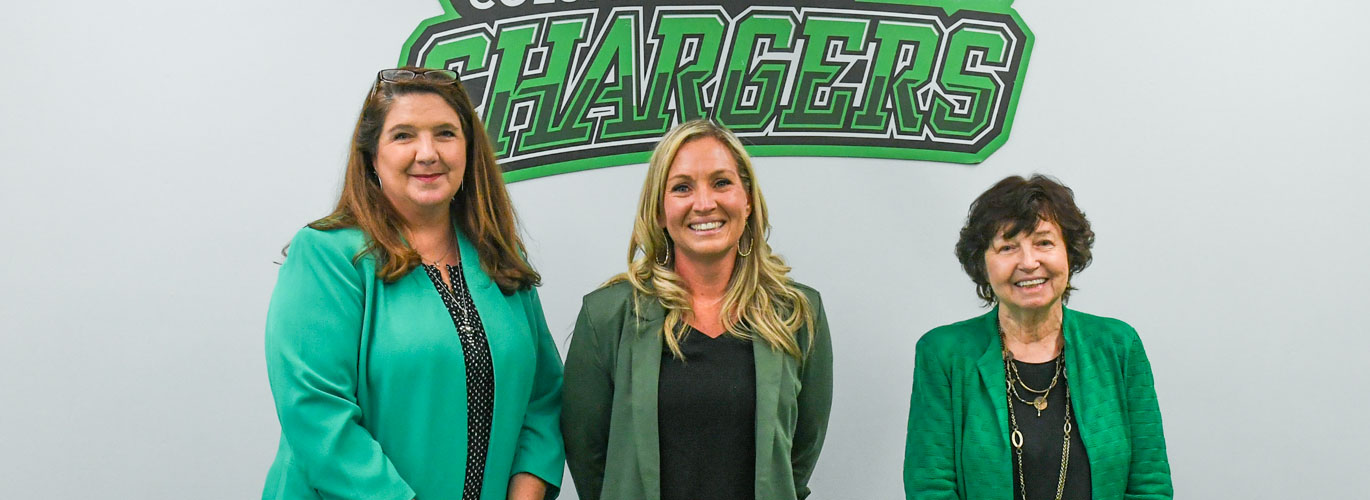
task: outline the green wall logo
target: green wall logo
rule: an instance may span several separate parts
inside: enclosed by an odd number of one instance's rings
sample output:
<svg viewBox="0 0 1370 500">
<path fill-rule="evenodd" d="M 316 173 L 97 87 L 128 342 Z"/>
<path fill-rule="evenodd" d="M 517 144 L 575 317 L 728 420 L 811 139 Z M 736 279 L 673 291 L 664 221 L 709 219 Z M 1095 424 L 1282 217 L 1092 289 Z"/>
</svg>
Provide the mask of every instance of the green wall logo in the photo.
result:
<svg viewBox="0 0 1370 500">
<path fill-rule="evenodd" d="M 444 14 L 421 22 L 403 47 L 400 63 L 456 70 L 479 108 L 509 181 L 593 168 L 646 162 L 656 141 L 676 123 L 707 116 L 734 129 L 756 156 L 838 156 L 978 163 L 1007 141 L 1034 38 L 1007 0 L 922 0 L 916 3 L 899 1 L 811 0 L 740 5 L 696 0 L 443 0 Z"/>
</svg>

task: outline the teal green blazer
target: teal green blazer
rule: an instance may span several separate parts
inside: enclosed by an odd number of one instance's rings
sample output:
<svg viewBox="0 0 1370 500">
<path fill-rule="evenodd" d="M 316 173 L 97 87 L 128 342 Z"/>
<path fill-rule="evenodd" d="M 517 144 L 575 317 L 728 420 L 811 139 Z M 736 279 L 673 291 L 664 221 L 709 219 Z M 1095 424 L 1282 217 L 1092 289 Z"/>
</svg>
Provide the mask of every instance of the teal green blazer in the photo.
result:
<svg viewBox="0 0 1370 500">
<path fill-rule="evenodd" d="M 644 300 L 641 315 L 634 313 L 631 284 L 622 282 L 599 289 L 585 296 L 566 359 L 562 425 L 570 471 L 581 500 L 660 500 L 660 473 L 658 414 L 658 380 L 663 346 L 662 333 L 665 310 L 657 300 Z M 773 349 L 759 339 L 754 341 L 756 380 L 756 498 L 768 500 L 803 499 L 809 495 L 807 484 L 822 447 L 831 406 L 832 388 L 832 353 L 829 333 L 819 294 L 811 288 L 796 284 L 807 296 L 817 313 L 813 344 L 804 363 Z M 808 348 L 807 334 L 800 336 L 801 348 Z"/>
<path fill-rule="evenodd" d="M 904 484 L 907 499 L 1013 499 L 1013 482 L 1005 375 L 996 308 L 985 315 L 931 330 L 917 344 L 904 467 Z M 1137 332 L 1124 322 L 1065 309 L 1063 320 L 1067 377 L 1078 428 L 1090 462 L 1093 499 L 1171 499 L 1173 493 L 1162 427 L 1149 363 Z"/>
<path fill-rule="evenodd" d="M 461 499 L 467 452 L 467 389 L 462 348 L 450 314 L 425 271 L 418 268 L 391 284 L 377 278 L 374 258 L 353 259 L 365 246 L 366 238 L 358 229 L 320 231 L 304 227 L 294 238 L 280 271 L 267 316 L 265 347 L 268 375 L 283 433 L 263 491 L 263 499 L 326 499 L 423 500 Z M 565 456 L 558 423 L 562 362 L 548 330 L 536 291 L 530 288 L 506 296 L 482 269 L 473 244 L 458 230 L 461 267 L 489 341 L 495 377 L 495 403 L 480 499 L 505 500 L 511 475 L 526 471 L 551 484 L 552 497 L 560 483 Z"/>
</svg>

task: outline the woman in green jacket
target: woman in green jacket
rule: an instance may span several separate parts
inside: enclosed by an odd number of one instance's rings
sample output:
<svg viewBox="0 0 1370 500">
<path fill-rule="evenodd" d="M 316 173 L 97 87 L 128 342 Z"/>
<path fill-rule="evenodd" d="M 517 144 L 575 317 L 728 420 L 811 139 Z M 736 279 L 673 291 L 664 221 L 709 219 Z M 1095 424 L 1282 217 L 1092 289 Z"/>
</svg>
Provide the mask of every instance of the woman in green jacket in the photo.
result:
<svg viewBox="0 0 1370 500">
<path fill-rule="evenodd" d="M 1002 180 L 974 201 L 956 247 L 957 257 L 976 285 L 979 297 L 994 308 L 986 315 L 933 329 L 918 341 L 904 465 L 904 485 L 908 499 L 1167 499 L 1173 496 L 1160 415 L 1147 356 L 1135 331 L 1123 321 L 1077 312 L 1063 307 L 1071 292 L 1070 279 L 1089 265 L 1094 235 L 1084 214 L 1076 207 L 1070 188 L 1038 174 L 1029 179 L 1015 176 Z"/>
<path fill-rule="evenodd" d="M 734 134 L 708 121 L 692 121 L 679 126 L 663 138 L 651 157 L 630 243 L 629 270 L 585 297 L 567 355 L 562 423 L 570 471 L 582 500 L 802 499 L 809 495 L 808 481 L 821 450 L 831 404 L 832 374 L 831 344 L 819 293 L 786 277 L 789 269 L 763 238 L 768 229 L 766 206 L 746 152 Z"/>
<path fill-rule="evenodd" d="M 565 461 L 558 423 L 562 368 L 534 287 L 541 278 L 523 259 L 524 248 L 515 229 L 514 216 L 490 142 L 454 71 L 402 67 L 381 71 L 366 99 L 354 133 L 340 200 L 333 213 L 300 230 L 289 246 L 268 311 L 265 341 L 268 375 L 283 433 L 265 485 L 262 499 L 471 500 L 538 499 L 555 497 Z"/>
</svg>

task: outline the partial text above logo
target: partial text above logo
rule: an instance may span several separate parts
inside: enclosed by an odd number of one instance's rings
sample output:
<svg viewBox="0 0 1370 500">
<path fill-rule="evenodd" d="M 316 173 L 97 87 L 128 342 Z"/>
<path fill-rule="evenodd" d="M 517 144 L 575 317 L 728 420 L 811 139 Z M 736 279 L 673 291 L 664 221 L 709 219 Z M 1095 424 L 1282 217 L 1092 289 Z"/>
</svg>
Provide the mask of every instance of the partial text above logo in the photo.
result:
<svg viewBox="0 0 1370 500">
<path fill-rule="evenodd" d="M 673 125 L 698 118 L 713 119 L 737 132 L 753 156 L 826 156 L 907 159 L 962 163 L 980 163 L 1007 141 L 1033 42 L 1031 32 L 1006 0 L 900 2 L 817 0 L 747 2 L 558 0 L 442 0 L 445 14 L 421 22 L 402 49 L 401 64 L 456 70 L 481 114 L 509 181 L 595 168 L 646 162 L 655 144 Z"/>
</svg>

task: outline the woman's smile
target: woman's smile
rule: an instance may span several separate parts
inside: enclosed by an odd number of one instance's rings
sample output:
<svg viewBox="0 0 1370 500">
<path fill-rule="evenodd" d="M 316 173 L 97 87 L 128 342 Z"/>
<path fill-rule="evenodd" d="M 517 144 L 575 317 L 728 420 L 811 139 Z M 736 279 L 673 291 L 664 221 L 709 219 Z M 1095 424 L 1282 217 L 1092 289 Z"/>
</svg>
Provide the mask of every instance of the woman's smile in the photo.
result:
<svg viewBox="0 0 1370 500">
<path fill-rule="evenodd" d="M 721 233 L 721 230 L 725 224 L 725 221 L 715 221 L 692 223 L 687 226 L 697 235 L 704 236 Z"/>
<path fill-rule="evenodd" d="M 430 183 L 434 182 L 443 177 L 444 173 L 434 173 L 430 174 L 411 174 L 411 176 L 424 183 Z"/>
</svg>

